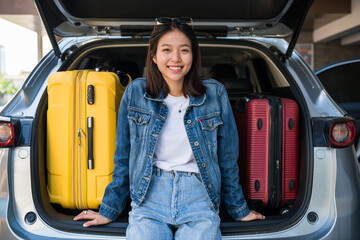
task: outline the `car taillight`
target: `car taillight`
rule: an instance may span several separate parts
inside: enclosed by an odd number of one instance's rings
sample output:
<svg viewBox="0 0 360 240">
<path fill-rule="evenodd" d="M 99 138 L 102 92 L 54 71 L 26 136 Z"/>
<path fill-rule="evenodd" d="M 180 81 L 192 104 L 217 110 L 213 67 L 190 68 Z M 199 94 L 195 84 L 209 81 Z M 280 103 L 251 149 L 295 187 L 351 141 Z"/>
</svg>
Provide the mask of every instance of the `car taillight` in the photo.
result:
<svg viewBox="0 0 360 240">
<path fill-rule="evenodd" d="M 345 147 L 349 146 L 354 143 L 356 133 L 356 129 L 355 122 L 353 121 L 350 121 L 346 122 L 341 122 L 333 123 L 330 128 L 329 134 L 330 144 L 331 147 L 336 147 L 338 148 Z"/>
<path fill-rule="evenodd" d="M 14 128 L 12 123 L 6 122 L 0 122 L 0 146 L 12 146 L 14 145 L 15 133 Z"/>
</svg>

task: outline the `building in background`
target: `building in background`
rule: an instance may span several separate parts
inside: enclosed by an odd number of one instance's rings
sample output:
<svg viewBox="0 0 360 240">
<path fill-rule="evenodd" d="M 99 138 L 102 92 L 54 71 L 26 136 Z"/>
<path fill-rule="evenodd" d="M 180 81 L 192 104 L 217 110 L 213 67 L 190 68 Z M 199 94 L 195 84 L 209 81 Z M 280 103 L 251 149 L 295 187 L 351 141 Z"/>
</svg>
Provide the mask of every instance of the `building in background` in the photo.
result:
<svg viewBox="0 0 360 240">
<path fill-rule="evenodd" d="M 5 71 L 5 55 L 4 46 L 0 45 L 0 73 L 4 73 Z"/>
<path fill-rule="evenodd" d="M 309 65 L 312 70 L 314 70 L 314 44 L 312 43 L 297 43 L 295 47 L 296 51 L 301 55 L 305 62 Z"/>
</svg>

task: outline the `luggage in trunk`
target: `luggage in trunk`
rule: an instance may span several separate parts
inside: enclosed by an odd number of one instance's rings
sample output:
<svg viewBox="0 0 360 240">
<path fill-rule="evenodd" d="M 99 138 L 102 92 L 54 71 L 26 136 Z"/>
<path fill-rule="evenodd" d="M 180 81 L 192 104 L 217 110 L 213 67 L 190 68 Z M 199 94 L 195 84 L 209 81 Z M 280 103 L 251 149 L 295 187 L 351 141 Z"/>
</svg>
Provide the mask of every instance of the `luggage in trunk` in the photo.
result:
<svg viewBox="0 0 360 240">
<path fill-rule="evenodd" d="M 47 141 L 47 186 L 50 202 L 60 204 L 63 208 L 78 209 L 97 209 L 101 203 L 105 188 L 112 179 L 113 166 L 113 156 L 115 149 L 115 142 L 117 115 L 121 97 L 125 87 L 121 86 L 118 76 L 114 73 L 108 72 L 99 72 L 87 70 L 59 72 L 51 74 L 48 81 Z"/>
<path fill-rule="evenodd" d="M 299 155 L 299 109 L 297 103 L 292 100 L 273 96 L 255 95 L 249 95 L 237 99 L 234 113 L 238 129 L 239 139 L 239 157 L 238 162 L 239 168 L 240 182 L 243 188 L 244 194 L 250 207 L 257 209 L 264 207 L 271 209 L 277 209 L 285 205 L 290 205 L 295 200 L 298 187 Z"/>
</svg>

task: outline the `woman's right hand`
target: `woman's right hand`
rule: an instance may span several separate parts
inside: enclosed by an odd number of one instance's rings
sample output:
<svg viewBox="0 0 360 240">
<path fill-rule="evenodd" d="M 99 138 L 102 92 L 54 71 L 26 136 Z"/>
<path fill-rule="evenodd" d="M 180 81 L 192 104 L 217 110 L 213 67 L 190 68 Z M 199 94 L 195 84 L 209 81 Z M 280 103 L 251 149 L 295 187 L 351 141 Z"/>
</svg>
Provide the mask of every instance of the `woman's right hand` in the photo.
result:
<svg viewBox="0 0 360 240">
<path fill-rule="evenodd" d="M 253 210 L 251 210 L 249 214 L 245 217 L 239 220 L 242 221 L 246 221 L 261 220 L 265 219 L 265 215 L 264 217 L 261 213 L 259 213 Z"/>
<path fill-rule="evenodd" d="M 84 210 L 74 218 L 75 221 L 82 220 L 91 220 L 86 222 L 82 225 L 85 227 L 88 227 L 94 225 L 101 225 L 111 223 L 109 222 L 113 221 L 101 215 L 100 214 L 99 212 L 95 212 L 91 210 Z"/>
</svg>

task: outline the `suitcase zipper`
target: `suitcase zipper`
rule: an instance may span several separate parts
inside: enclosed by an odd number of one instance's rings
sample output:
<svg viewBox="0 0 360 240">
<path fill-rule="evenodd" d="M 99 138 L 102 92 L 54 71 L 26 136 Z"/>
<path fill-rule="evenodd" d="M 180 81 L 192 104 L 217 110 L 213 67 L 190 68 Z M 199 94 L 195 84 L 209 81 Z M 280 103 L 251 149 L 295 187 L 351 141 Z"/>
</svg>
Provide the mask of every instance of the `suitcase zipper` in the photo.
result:
<svg viewBox="0 0 360 240">
<path fill-rule="evenodd" d="M 282 106 L 282 102 L 280 98 L 268 96 L 268 98 L 270 109 L 270 131 L 269 136 L 270 138 L 269 151 L 271 151 L 269 154 L 269 174 L 273 175 L 269 177 L 269 187 L 268 185 L 269 192 L 268 197 L 270 198 L 268 204 L 269 208 L 276 208 L 281 206 L 282 200 L 282 145 L 282 117 L 283 111 Z"/>
<path fill-rule="evenodd" d="M 82 129 L 80 128 L 78 128 L 78 138 L 79 142 L 78 146 L 81 146 L 81 137 L 85 137 L 85 135 Z"/>
<path fill-rule="evenodd" d="M 273 208 L 276 195 L 275 174 L 276 151 L 275 151 L 277 146 L 276 141 L 276 136 L 277 114 L 277 110 L 274 102 L 272 98 L 271 97 L 267 97 L 267 98 L 269 105 L 269 140 L 268 138 L 269 146 L 269 150 L 268 157 L 269 155 L 268 164 L 268 203 L 267 203 L 269 208 Z"/>
<path fill-rule="evenodd" d="M 76 181 L 72 182 L 76 185 L 72 187 L 76 188 L 76 200 L 75 205 L 78 209 L 80 208 L 79 204 L 80 200 L 80 190 L 81 186 L 79 170 L 80 169 L 79 162 L 81 152 L 80 147 L 80 141 L 76 147 L 77 158 L 76 156 L 76 168 L 75 172 L 76 177 Z M 77 136 L 78 136 L 81 123 L 81 119 L 80 121 L 79 119 L 81 108 L 81 96 L 80 92 L 82 75 L 84 73 L 80 71 L 79 75 L 77 79 L 77 91 L 76 98 L 74 103 L 76 106 L 77 112 L 76 110 L 77 124 Z"/>
<path fill-rule="evenodd" d="M 274 188 L 272 204 L 273 208 L 277 208 L 281 206 L 282 202 L 282 155 L 283 143 L 282 138 L 283 132 L 283 128 L 282 126 L 283 122 L 282 118 L 283 114 L 283 110 L 281 98 L 275 97 L 271 99 L 273 99 L 274 108 L 277 109 L 273 112 L 277 115 L 273 117 L 277 120 L 274 120 L 274 136 L 273 140 L 275 144 L 274 147 L 274 159 L 275 161 L 273 166 L 274 172 L 274 176 L 273 180 Z"/>
<path fill-rule="evenodd" d="M 86 86 L 86 81 L 88 73 L 88 71 L 83 71 L 81 77 L 79 78 L 78 99 L 79 100 L 78 105 L 79 109 L 78 116 L 78 136 L 79 140 L 78 153 L 78 182 L 79 180 L 78 187 L 78 208 L 81 209 L 85 209 L 84 198 L 83 200 L 84 195 L 83 192 L 85 188 L 84 187 L 84 183 L 85 185 L 83 170 L 84 168 L 82 158 L 83 154 L 83 149 L 84 145 L 82 144 L 81 139 L 82 137 L 86 138 L 86 135 L 82 127 L 82 123 L 83 117 L 86 113 L 83 114 L 83 110 L 85 111 L 85 100 L 85 98 L 83 102 L 84 93 L 83 88 L 84 83 Z"/>
<path fill-rule="evenodd" d="M 278 124 L 277 129 L 278 139 L 277 144 L 278 142 L 277 151 L 277 171 L 278 175 L 277 179 L 278 183 L 277 188 L 277 207 L 279 207 L 282 205 L 282 201 L 283 197 L 282 198 L 283 192 L 283 170 L 282 172 L 283 166 L 283 136 L 284 132 L 283 125 L 283 118 L 284 112 L 282 100 L 281 98 L 277 98 L 278 112 Z"/>
<path fill-rule="evenodd" d="M 82 158 L 82 148 L 83 146 L 81 140 L 82 137 L 85 137 L 84 131 L 80 128 L 78 128 L 78 136 L 79 140 L 78 149 L 78 182 L 79 180 L 78 188 L 79 186 L 78 195 L 78 204 L 80 209 L 84 209 L 83 198 L 82 199 L 83 195 L 82 193 L 83 191 L 83 178 L 84 178 L 82 173 L 83 169 Z M 81 116 L 80 114 L 79 116 Z"/>
<path fill-rule="evenodd" d="M 70 199 L 71 197 L 72 206 L 75 207 L 76 205 L 76 158 L 77 160 L 76 153 L 76 148 L 77 150 L 76 141 L 76 137 L 75 133 L 76 129 L 76 90 L 78 80 L 80 73 L 80 71 L 75 71 L 73 78 L 75 80 L 73 84 L 72 105 L 73 105 L 72 126 L 72 133 L 75 135 L 72 135 L 73 149 L 72 153 L 71 166 L 71 185 L 72 183 L 71 189 L 72 193 Z"/>
</svg>

